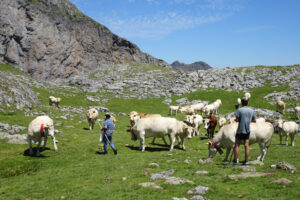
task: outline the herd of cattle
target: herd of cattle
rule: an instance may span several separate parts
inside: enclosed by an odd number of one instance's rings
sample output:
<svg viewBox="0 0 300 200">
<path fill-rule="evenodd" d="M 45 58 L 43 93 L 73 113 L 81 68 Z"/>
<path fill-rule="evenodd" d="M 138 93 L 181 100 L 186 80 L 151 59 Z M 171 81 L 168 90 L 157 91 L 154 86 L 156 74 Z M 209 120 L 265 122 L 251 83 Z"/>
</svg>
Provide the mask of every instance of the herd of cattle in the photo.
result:
<svg viewBox="0 0 300 200">
<path fill-rule="evenodd" d="M 150 114 L 140 113 L 133 111 L 129 113 L 131 138 L 133 140 L 140 139 L 140 150 L 145 151 L 145 138 L 149 137 L 153 137 L 152 143 L 154 143 L 156 138 L 162 138 L 165 144 L 168 144 L 163 137 L 168 136 L 170 140 L 170 152 L 174 147 L 175 141 L 177 138 L 178 145 L 185 149 L 184 143 L 184 139 L 199 135 L 199 130 L 202 123 L 207 131 L 207 137 L 212 140 L 208 143 L 209 157 L 212 159 L 217 152 L 222 152 L 222 148 L 226 148 L 226 155 L 224 160 L 226 161 L 235 143 L 235 136 L 238 124 L 234 118 L 224 118 L 222 117 L 217 120 L 216 116 L 222 104 L 222 100 L 218 99 L 210 104 L 198 103 L 193 105 L 183 106 L 169 106 L 169 116 L 175 112 L 176 116 L 178 111 L 185 114 L 184 121 L 180 121 L 175 118 L 168 117 L 164 117 L 159 114 Z M 282 137 L 286 135 L 286 145 L 288 145 L 288 137 L 291 137 L 291 145 L 294 146 L 295 142 L 295 138 L 299 128 L 297 123 L 290 121 L 286 121 L 282 119 L 274 120 L 258 118 L 255 123 L 250 124 L 251 131 L 249 141 L 250 145 L 258 142 L 261 152 L 256 160 L 263 161 L 274 134 L 274 127 L 278 127 L 280 139 L 280 145 L 282 142 Z M 47 116 L 39 116 L 32 121 L 29 125 L 27 137 L 30 149 L 30 154 L 32 154 L 32 141 L 38 142 L 36 155 L 39 156 L 39 150 L 42 138 L 44 137 L 44 142 L 43 149 L 46 145 L 48 136 L 52 137 L 54 145 L 54 150 L 57 151 L 56 140 L 55 141 L 53 120 Z M 93 108 L 86 111 L 86 115 L 90 130 L 93 129 L 98 117 L 98 111 Z M 49 96 L 49 105 L 55 104 L 59 108 L 60 98 Z M 281 112 L 285 111 L 285 103 L 279 99 L 277 102 L 277 110 Z M 295 112 L 300 120 L 300 107 L 296 106 Z M 241 99 L 239 97 L 235 106 L 237 109 L 241 104 Z M 250 93 L 246 93 L 243 98 L 250 99 L 251 97 Z M 216 126 L 219 125 L 219 132 L 214 136 Z M 116 118 L 111 115 L 111 120 L 116 124 Z"/>
</svg>

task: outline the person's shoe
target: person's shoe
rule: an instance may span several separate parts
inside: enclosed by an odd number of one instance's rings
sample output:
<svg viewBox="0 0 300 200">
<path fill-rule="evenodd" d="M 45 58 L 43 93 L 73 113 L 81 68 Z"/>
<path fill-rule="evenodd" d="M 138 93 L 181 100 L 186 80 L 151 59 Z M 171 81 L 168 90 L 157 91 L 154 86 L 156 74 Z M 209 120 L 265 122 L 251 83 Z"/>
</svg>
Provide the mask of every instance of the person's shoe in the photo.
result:
<svg viewBox="0 0 300 200">
<path fill-rule="evenodd" d="M 243 166 L 247 166 L 248 165 L 248 161 L 243 161 L 242 164 Z"/>
<path fill-rule="evenodd" d="M 238 163 L 234 161 L 232 162 L 227 164 L 226 166 L 239 166 L 236 164 Z"/>
<path fill-rule="evenodd" d="M 117 155 L 117 150 L 113 150 L 115 155 Z"/>
<path fill-rule="evenodd" d="M 109 153 L 106 151 L 102 153 L 105 155 Z"/>
</svg>

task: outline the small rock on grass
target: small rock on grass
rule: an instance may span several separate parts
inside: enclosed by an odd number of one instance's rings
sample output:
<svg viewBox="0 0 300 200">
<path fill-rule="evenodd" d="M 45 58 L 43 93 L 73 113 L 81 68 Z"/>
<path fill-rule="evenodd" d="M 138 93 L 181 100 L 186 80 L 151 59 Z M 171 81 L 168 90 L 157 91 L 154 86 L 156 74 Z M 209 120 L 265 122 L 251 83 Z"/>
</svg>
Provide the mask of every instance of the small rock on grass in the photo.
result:
<svg viewBox="0 0 300 200">
<path fill-rule="evenodd" d="M 191 160 L 187 159 L 183 161 L 188 164 L 191 163 Z"/>
<path fill-rule="evenodd" d="M 228 175 L 227 177 L 230 179 L 240 179 L 254 177 L 260 177 L 265 176 L 272 175 L 275 173 L 273 172 L 247 172 L 239 174 Z"/>
<path fill-rule="evenodd" d="M 172 200 L 189 200 L 186 198 L 181 198 L 173 197 Z"/>
<path fill-rule="evenodd" d="M 208 199 L 204 197 L 199 195 L 197 195 L 192 197 L 191 196 L 190 200 L 206 200 Z"/>
<path fill-rule="evenodd" d="M 255 172 L 256 170 L 257 169 L 253 166 L 244 165 L 242 166 L 238 166 L 238 168 L 242 169 L 244 171 L 248 171 Z"/>
<path fill-rule="evenodd" d="M 283 183 L 287 185 L 291 183 L 291 182 L 293 182 L 288 179 L 284 178 L 281 178 L 277 180 L 274 182 L 279 183 Z"/>
<path fill-rule="evenodd" d="M 153 180 L 158 179 L 165 179 L 170 175 L 171 175 L 176 171 L 173 169 L 170 170 L 157 173 L 151 175 L 151 179 Z"/>
<path fill-rule="evenodd" d="M 162 189 L 162 187 L 159 187 L 161 186 L 154 184 L 156 183 L 150 182 L 146 182 L 144 183 L 139 183 L 140 186 L 144 187 L 148 187 L 156 189 Z"/>
<path fill-rule="evenodd" d="M 290 172 L 293 173 L 296 171 L 296 167 L 295 167 L 287 162 L 283 161 L 284 162 L 279 162 L 279 163 L 275 165 L 271 165 L 270 168 L 275 168 L 284 170 L 288 171 L 292 171 Z"/>
<path fill-rule="evenodd" d="M 202 186 L 198 186 L 195 188 L 187 191 L 187 194 L 205 194 L 206 192 L 206 191 L 210 188 Z"/>
<path fill-rule="evenodd" d="M 159 168 L 159 164 L 155 163 L 149 163 L 148 167 L 149 166 L 150 167 L 154 167 Z"/>
<path fill-rule="evenodd" d="M 196 171 L 196 174 L 208 174 L 208 171 Z"/>
<path fill-rule="evenodd" d="M 168 184 L 177 185 L 187 183 L 194 184 L 194 182 L 184 178 L 174 177 L 167 177 L 165 183 Z"/>
</svg>

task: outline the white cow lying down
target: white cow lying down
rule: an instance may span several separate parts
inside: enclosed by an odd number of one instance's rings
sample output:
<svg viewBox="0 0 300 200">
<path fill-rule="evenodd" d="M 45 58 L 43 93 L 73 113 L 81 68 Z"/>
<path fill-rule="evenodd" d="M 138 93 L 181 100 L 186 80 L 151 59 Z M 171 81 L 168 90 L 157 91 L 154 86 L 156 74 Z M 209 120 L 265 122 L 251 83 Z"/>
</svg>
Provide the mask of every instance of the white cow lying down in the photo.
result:
<svg viewBox="0 0 300 200">
<path fill-rule="evenodd" d="M 212 140 L 212 141 L 209 142 L 209 158 L 213 158 L 218 150 L 220 152 L 221 148 L 226 148 L 226 155 L 224 161 L 227 161 L 228 157 L 230 153 L 231 149 L 233 149 L 235 144 L 235 137 L 238 125 L 238 123 L 231 123 L 233 124 L 228 124 L 222 127 Z M 258 143 L 260 147 L 261 151 L 260 155 L 256 159 L 262 162 L 263 162 L 265 156 L 267 151 L 267 149 L 271 144 L 271 140 L 274 133 L 273 125 L 271 123 L 265 122 L 260 122 L 256 123 L 251 123 L 250 126 L 250 131 L 249 145 L 256 143 Z"/>
<path fill-rule="evenodd" d="M 143 151 L 145 150 L 145 138 L 150 137 L 163 137 L 167 135 L 169 136 L 170 140 L 170 151 L 172 151 L 174 146 L 176 136 L 181 138 L 181 143 L 184 149 L 183 139 L 186 135 L 189 138 L 193 137 L 191 135 L 194 130 L 193 128 L 188 126 L 182 122 L 178 121 L 177 119 L 164 117 L 156 117 L 154 118 L 143 118 L 137 121 L 137 122 L 132 128 L 131 130 L 132 138 L 130 139 L 135 140 L 140 139 L 140 150 Z"/>
<path fill-rule="evenodd" d="M 40 155 L 39 150 L 41 142 L 42 137 L 44 137 L 44 142 L 43 149 L 44 147 L 45 149 L 48 137 L 49 136 L 51 136 L 53 140 L 54 146 L 54 150 L 56 151 L 58 150 L 56 144 L 56 142 L 54 134 L 54 129 L 53 120 L 47 116 L 40 116 L 36 118 L 29 124 L 27 138 L 30 149 L 30 154 L 33 154 L 32 147 L 32 141 L 37 142 L 38 142 L 37 150 L 36 152 L 36 156 L 38 156 Z"/>
</svg>

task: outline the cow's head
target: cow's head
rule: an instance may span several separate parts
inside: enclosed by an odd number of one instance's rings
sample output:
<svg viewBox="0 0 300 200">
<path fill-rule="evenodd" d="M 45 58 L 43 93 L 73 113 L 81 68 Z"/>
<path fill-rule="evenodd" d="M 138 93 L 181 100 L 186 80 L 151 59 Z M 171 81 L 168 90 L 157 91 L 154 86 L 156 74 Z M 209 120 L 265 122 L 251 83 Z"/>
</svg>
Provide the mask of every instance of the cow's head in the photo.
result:
<svg viewBox="0 0 300 200">
<path fill-rule="evenodd" d="M 210 123 L 210 119 L 208 118 L 206 118 L 203 120 L 204 124 L 204 128 L 207 129 L 209 128 Z"/>
<path fill-rule="evenodd" d="M 194 131 L 196 130 L 194 128 L 187 125 L 184 125 L 184 132 L 188 139 L 191 139 Z"/>
<path fill-rule="evenodd" d="M 188 124 L 193 124 L 193 116 L 189 115 L 185 115 L 184 123 L 185 122 Z"/>
<path fill-rule="evenodd" d="M 213 140 L 212 140 L 208 143 L 209 157 L 209 158 L 213 158 L 216 154 L 218 151 L 221 155 L 223 152 L 220 147 L 217 146 Z"/>
<path fill-rule="evenodd" d="M 276 121 L 278 125 L 278 127 L 282 129 L 283 127 L 284 122 L 285 124 L 285 120 L 279 119 L 280 120 L 276 120 Z"/>
</svg>

